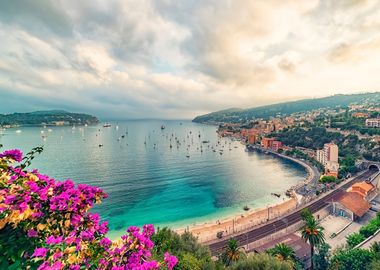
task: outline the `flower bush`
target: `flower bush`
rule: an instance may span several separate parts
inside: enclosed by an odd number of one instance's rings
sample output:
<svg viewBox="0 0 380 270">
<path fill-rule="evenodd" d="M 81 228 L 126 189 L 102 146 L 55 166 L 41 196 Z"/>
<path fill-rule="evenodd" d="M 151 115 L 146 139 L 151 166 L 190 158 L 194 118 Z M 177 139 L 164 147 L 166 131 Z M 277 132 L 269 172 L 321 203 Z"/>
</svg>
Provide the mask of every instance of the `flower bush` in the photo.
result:
<svg viewBox="0 0 380 270">
<path fill-rule="evenodd" d="M 30 171 L 25 169 L 25 163 L 29 164 L 34 157 L 34 152 L 28 153 L 24 159 L 18 149 L 6 151 L 0 154 L 0 253 L 5 255 L 0 257 L 0 268 L 17 269 L 21 268 L 38 269 L 110 269 L 115 270 L 124 269 L 128 270 L 173 269 L 177 262 L 177 258 L 166 252 L 163 261 L 152 260 L 151 255 L 153 244 L 150 238 L 154 232 L 153 225 L 145 225 L 142 229 L 135 227 L 128 228 L 126 234 L 116 241 L 112 241 L 105 236 L 108 231 L 107 222 L 101 222 L 99 215 L 89 212 L 95 203 L 99 203 L 108 196 L 99 188 L 81 184 L 77 186 L 70 180 L 60 182 L 40 173 L 36 170 Z M 21 162 L 25 162 L 16 167 L 13 162 Z"/>
</svg>

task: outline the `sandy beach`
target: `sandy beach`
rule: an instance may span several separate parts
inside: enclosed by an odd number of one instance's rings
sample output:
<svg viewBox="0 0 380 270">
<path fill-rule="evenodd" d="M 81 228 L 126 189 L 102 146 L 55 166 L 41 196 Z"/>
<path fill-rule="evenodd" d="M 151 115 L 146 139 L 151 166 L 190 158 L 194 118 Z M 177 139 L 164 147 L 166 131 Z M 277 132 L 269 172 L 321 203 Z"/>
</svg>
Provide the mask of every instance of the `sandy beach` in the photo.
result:
<svg viewBox="0 0 380 270">
<path fill-rule="evenodd" d="M 199 241 L 203 243 L 217 239 L 217 233 L 222 231 L 224 237 L 235 233 L 244 231 L 256 226 L 260 225 L 268 221 L 268 219 L 272 220 L 289 212 L 295 209 L 297 205 L 297 200 L 294 198 L 286 199 L 279 204 L 273 205 L 263 208 L 255 209 L 248 211 L 243 212 L 239 215 L 232 217 L 193 226 L 176 230 L 180 234 L 186 230 L 190 231 L 193 235 L 197 236 Z"/>
<path fill-rule="evenodd" d="M 190 231 L 193 235 L 197 236 L 199 241 L 203 243 L 212 241 L 217 239 L 217 232 L 223 232 L 223 237 L 229 236 L 235 233 L 242 232 L 259 225 L 284 215 L 295 209 L 298 203 L 297 198 L 283 198 L 283 202 L 265 207 L 244 211 L 236 215 L 226 218 L 220 220 L 207 222 L 202 224 L 198 224 L 175 230 L 180 234 L 186 231 Z M 306 184 L 313 180 L 316 175 L 313 169 L 309 164 L 297 159 L 276 153 L 280 158 L 285 158 L 302 165 L 307 170 L 308 174 L 306 179 L 295 186 L 298 186 Z M 298 200 L 302 199 L 302 195 L 298 195 Z"/>
</svg>

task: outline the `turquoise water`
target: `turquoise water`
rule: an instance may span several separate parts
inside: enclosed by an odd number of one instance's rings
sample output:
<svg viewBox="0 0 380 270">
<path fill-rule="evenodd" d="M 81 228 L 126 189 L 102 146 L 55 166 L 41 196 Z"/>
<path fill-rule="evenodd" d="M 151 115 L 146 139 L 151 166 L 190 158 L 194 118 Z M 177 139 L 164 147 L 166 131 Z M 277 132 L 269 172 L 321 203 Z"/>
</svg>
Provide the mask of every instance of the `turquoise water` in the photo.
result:
<svg viewBox="0 0 380 270">
<path fill-rule="evenodd" d="M 102 187 L 110 196 L 94 209 L 105 219 L 109 221 L 111 233 L 116 233 L 131 225 L 141 225 L 149 222 L 159 226 L 168 225 L 174 227 L 190 225 L 212 219 L 220 219 L 229 215 L 243 212 L 242 208 L 247 205 L 251 208 L 257 208 L 284 200 L 270 195 L 271 192 L 282 193 L 291 186 L 305 178 L 306 172 L 301 166 L 269 155 L 245 152 L 244 146 L 231 140 L 218 138 L 215 127 L 197 124 L 187 121 L 168 121 L 149 120 L 145 121 L 128 121 L 113 123 L 111 128 L 105 128 L 101 125 L 75 128 L 67 127 L 26 127 L 5 130 L 0 137 L 0 144 L 4 144 L 4 149 L 19 148 L 26 152 L 37 145 L 44 145 L 44 152 L 34 160 L 33 167 L 37 167 L 41 172 L 61 180 L 69 178 L 78 183 L 85 183 Z M 161 130 L 161 125 L 165 125 L 165 129 Z M 211 143 L 202 143 L 205 139 Z M 176 137 L 180 144 L 175 143 Z"/>
</svg>

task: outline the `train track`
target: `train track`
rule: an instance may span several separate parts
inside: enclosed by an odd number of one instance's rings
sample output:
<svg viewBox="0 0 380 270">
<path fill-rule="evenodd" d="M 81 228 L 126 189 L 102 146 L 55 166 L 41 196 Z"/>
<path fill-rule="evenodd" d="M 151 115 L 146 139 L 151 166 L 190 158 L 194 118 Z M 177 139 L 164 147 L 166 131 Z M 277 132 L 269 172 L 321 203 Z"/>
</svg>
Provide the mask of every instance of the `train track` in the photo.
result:
<svg viewBox="0 0 380 270">
<path fill-rule="evenodd" d="M 367 179 L 375 173 L 378 169 L 371 169 L 360 175 L 355 177 L 350 181 L 346 183 L 339 188 L 333 191 L 327 195 L 315 201 L 309 205 L 301 208 L 296 211 L 284 216 L 280 219 L 272 221 L 260 227 L 254 228 L 252 230 L 233 236 L 238 242 L 240 246 L 259 240 L 300 221 L 301 219 L 300 213 L 303 209 L 308 208 L 313 213 L 314 213 L 322 209 L 328 205 L 328 203 L 336 199 L 348 188 L 353 184 Z M 209 247 L 213 255 L 217 255 L 221 252 L 228 242 L 229 238 L 226 238 L 219 241 L 208 244 Z"/>
</svg>

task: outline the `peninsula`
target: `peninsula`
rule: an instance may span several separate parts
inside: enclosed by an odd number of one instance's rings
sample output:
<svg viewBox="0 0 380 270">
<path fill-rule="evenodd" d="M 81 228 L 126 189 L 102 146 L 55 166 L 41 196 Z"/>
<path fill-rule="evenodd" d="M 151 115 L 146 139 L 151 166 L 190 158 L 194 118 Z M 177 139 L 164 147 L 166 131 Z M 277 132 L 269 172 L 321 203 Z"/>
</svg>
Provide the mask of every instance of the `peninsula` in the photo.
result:
<svg viewBox="0 0 380 270">
<path fill-rule="evenodd" d="M 76 125 L 86 125 L 95 124 L 99 122 L 98 118 L 94 116 L 88 114 L 78 113 L 74 113 L 61 110 L 50 110 L 46 111 L 39 111 L 24 113 L 0 114 L 0 127 L 8 128 L 16 126 L 53 126 Z"/>
</svg>

